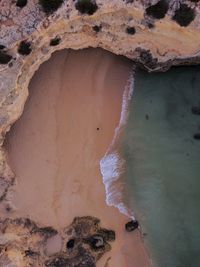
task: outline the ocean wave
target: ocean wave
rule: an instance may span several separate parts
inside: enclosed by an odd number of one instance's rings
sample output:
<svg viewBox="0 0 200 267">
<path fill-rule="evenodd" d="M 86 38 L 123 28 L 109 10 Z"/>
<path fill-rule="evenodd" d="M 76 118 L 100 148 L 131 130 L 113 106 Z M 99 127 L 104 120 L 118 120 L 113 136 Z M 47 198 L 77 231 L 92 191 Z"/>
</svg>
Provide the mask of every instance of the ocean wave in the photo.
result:
<svg viewBox="0 0 200 267">
<path fill-rule="evenodd" d="M 122 101 L 122 105 L 120 118 L 118 126 L 116 127 L 114 137 L 106 153 L 100 162 L 100 168 L 106 193 L 106 202 L 108 206 L 113 206 L 117 208 L 123 214 L 133 219 L 135 219 L 133 211 L 128 208 L 123 201 L 123 193 L 124 183 L 121 178 L 125 171 L 125 161 L 122 157 L 117 149 L 115 149 L 119 143 L 120 136 L 127 122 L 129 111 L 129 104 L 133 94 L 134 88 L 134 69 L 133 69 L 128 80 L 124 90 Z"/>
</svg>

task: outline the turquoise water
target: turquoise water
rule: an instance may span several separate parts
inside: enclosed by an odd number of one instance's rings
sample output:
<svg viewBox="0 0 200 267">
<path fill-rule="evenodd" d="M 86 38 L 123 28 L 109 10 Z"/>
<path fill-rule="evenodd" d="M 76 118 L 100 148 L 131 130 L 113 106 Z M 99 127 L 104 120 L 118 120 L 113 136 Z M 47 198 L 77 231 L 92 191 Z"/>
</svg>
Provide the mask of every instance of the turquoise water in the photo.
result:
<svg viewBox="0 0 200 267">
<path fill-rule="evenodd" d="M 151 74 L 141 71 L 137 73 L 136 78 L 135 89 L 130 108 L 130 113 L 123 143 L 123 151 L 127 164 L 126 178 L 128 185 L 127 189 L 131 198 L 129 203 L 133 209 L 142 226 L 142 230 L 146 233 L 145 238 L 146 243 L 150 251 L 155 267 L 200 267 L 200 140 L 193 139 L 193 135 L 200 132 L 200 115 L 194 115 L 191 111 L 192 107 L 200 105 L 200 67 L 182 67 L 175 68 L 165 73 L 159 73 Z"/>
</svg>

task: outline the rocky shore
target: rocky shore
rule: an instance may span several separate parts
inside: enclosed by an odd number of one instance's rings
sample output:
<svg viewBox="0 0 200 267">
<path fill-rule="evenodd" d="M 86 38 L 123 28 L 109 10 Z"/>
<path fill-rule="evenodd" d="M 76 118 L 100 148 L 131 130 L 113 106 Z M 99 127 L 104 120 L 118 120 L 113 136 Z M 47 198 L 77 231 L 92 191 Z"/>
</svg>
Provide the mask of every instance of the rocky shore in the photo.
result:
<svg viewBox="0 0 200 267">
<path fill-rule="evenodd" d="M 0 222 L 0 266 L 18 266 L 22 267 L 33 266 L 61 267 L 65 266 L 74 267 L 72 266 L 87 267 L 92 267 L 96 266 L 96 261 L 102 257 L 105 252 L 110 250 L 111 248 L 109 243 L 115 240 L 115 235 L 114 231 L 106 229 L 100 227 L 100 220 L 93 217 L 76 217 L 69 226 L 59 231 L 51 227 L 40 227 L 28 218 L 10 219 L 6 219 Z M 50 249 L 50 244 L 55 236 L 59 241 L 57 247 L 54 246 L 54 249 Z"/>
</svg>

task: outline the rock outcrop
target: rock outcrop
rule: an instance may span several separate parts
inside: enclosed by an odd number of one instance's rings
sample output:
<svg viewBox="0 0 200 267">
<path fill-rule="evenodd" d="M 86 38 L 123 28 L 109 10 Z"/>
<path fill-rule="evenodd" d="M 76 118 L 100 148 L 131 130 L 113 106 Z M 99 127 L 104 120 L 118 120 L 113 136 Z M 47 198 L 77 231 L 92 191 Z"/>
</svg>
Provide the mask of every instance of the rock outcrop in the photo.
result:
<svg viewBox="0 0 200 267">
<path fill-rule="evenodd" d="M 114 232 L 100 227 L 100 222 L 97 218 L 91 217 L 76 217 L 71 225 L 64 229 L 58 231 L 51 227 L 40 227 L 28 218 L 10 219 L 6 219 L 0 222 L 0 266 L 14 266 L 19 267 L 36 266 L 59 267 L 67 267 L 80 266 L 94 267 L 96 266 L 96 262 L 105 252 L 110 250 L 111 247 L 109 242 L 115 240 Z M 60 248 L 50 254 L 48 248 L 48 243 L 56 235 L 60 240 Z M 93 243 L 95 239 L 97 242 Z"/>
</svg>

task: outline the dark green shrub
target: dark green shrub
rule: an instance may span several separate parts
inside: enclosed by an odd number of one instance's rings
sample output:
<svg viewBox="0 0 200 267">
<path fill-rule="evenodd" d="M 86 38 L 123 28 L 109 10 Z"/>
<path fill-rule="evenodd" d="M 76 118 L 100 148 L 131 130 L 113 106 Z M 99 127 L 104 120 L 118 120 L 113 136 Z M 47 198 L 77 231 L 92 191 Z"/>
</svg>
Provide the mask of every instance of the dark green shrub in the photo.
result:
<svg viewBox="0 0 200 267">
<path fill-rule="evenodd" d="M 5 64 L 9 63 L 12 58 L 13 57 L 9 55 L 2 51 L 0 51 L 0 64 Z"/>
<path fill-rule="evenodd" d="M 187 26 L 194 20 L 195 16 L 195 11 L 191 8 L 185 4 L 181 4 L 179 9 L 176 10 L 174 15 L 172 19 L 177 22 L 180 26 L 184 26 L 185 27 Z"/>
<path fill-rule="evenodd" d="M 27 1 L 28 0 L 17 0 L 16 5 L 17 6 L 23 8 L 25 5 L 26 7 Z"/>
<path fill-rule="evenodd" d="M 41 5 L 44 12 L 48 15 L 53 13 L 53 12 L 57 11 L 57 9 L 61 6 L 64 1 L 65 0 L 39 0 L 39 4 Z"/>
<path fill-rule="evenodd" d="M 91 15 L 95 13 L 97 11 L 98 7 L 95 0 L 78 0 L 75 5 L 76 8 L 80 13 L 85 14 Z"/>
<path fill-rule="evenodd" d="M 19 46 L 18 51 L 19 54 L 24 55 L 28 55 L 30 54 L 32 50 L 31 47 L 31 43 L 26 41 L 22 41 Z"/>
<path fill-rule="evenodd" d="M 0 50 L 2 50 L 6 48 L 4 45 L 0 45 Z"/>
<path fill-rule="evenodd" d="M 134 35 L 136 32 L 135 27 L 127 27 L 126 29 L 126 33 L 131 34 L 129 35 Z"/>
<path fill-rule="evenodd" d="M 161 19 L 164 18 L 169 8 L 168 2 L 165 0 L 160 0 L 159 2 L 154 5 L 150 6 L 147 8 L 146 9 L 146 13 L 147 15 L 157 19 Z"/>
<path fill-rule="evenodd" d="M 94 27 L 93 25 L 93 30 L 98 33 L 99 32 L 100 32 L 102 28 L 101 24 L 100 26 L 96 25 Z"/>
<path fill-rule="evenodd" d="M 61 40 L 59 37 L 56 37 L 50 41 L 50 46 L 55 46 L 59 45 L 59 44 Z"/>
</svg>

